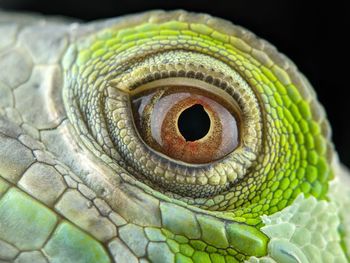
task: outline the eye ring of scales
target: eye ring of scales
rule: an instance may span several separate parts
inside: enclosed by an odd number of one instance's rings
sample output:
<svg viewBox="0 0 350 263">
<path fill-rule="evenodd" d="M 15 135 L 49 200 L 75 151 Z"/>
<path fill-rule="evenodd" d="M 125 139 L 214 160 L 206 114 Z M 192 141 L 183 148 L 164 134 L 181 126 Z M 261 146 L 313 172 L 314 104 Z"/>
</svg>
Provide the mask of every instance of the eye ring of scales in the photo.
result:
<svg viewBox="0 0 350 263">
<path fill-rule="evenodd" d="M 268 43 L 242 27 L 212 16 L 180 11 L 153 11 L 88 23 L 80 23 L 36 15 L 0 12 L 0 260 L 6 262 L 267 262 L 350 262 L 350 178 L 347 169 L 340 164 L 330 138 L 330 129 L 324 110 L 317 100 L 313 88 L 292 62 Z M 233 109 L 239 134 L 237 147 L 212 161 L 201 163 L 192 163 L 169 157 L 158 149 L 143 136 L 132 109 L 132 97 L 150 91 L 158 93 L 145 107 L 150 113 L 163 94 L 158 87 L 169 85 L 190 86 L 224 100 Z M 143 123 L 149 124 L 152 114 L 144 114 Z"/>
</svg>

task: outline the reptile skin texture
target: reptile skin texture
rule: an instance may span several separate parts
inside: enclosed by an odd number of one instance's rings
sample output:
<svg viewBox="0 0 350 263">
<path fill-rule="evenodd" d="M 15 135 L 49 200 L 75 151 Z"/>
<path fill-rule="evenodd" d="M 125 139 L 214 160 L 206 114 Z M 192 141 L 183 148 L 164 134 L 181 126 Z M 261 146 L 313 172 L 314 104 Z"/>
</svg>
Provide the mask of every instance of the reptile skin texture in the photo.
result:
<svg viewBox="0 0 350 263">
<path fill-rule="evenodd" d="M 307 79 L 301 74 L 293 63 L 273 46 L 242 27 L 212 16 L 180 11 L 154 11 L 86 23 L 58 17 L 0 12 L 0 262 L 106 263 L 182 262 L 187 263 L 223 262 L 280 263 L 350 262 L 350 177 L 346 168 L 340 164 L 331 140 L 331 130 L 324 111 Z M 186 107 L 201 104 L 211 122 L 208 135 L 193 142 L 186 141 L 175 122 Z M 165 113 L 175 100 L 181 101 Z"/>
</svg>

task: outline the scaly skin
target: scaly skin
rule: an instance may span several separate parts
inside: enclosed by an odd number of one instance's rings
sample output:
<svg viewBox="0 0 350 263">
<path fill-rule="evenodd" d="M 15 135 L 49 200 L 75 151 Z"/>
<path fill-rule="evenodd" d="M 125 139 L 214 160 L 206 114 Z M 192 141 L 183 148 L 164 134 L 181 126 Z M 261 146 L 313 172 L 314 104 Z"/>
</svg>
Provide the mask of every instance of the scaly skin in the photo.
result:
<svg viewBox="0 0 350 263">
<path fill-rule="evenodd" d="M 141 14 L 85 24 L 37 16 L 0 13 L 0 262 L 271 262 L 348 262 L 350 257 L 350 213 L 346 212 L 350 204 L 350 180 L 345 168 L 341 167 L 332 146 L 328 122 L 311 86 L 291 62 L 272 46 L 241 27 L 210 16 L 179 11 L 171 12 L 154 11 Z M 136 133 L 128 97 L 143 83 L 168 78 L 206 84 L 234 99 L 242 110 L 241 142 L 239 147 L 227 157 L 204 167 L 181 164 L 149 149 Z"/>
</svg>

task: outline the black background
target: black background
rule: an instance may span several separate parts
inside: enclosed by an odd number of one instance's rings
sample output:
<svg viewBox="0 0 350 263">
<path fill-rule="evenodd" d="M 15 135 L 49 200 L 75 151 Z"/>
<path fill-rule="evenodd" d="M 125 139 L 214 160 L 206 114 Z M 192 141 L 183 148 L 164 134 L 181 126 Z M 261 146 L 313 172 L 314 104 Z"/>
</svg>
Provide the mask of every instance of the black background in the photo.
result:
<svg viewBox="0 0 350 263">
<path fill-rule="evenodd" d="M 165 0 L 161 1 L 143 0 L 116 1 L 108 0 L 85 1 L 81 0 L 41 1 L 17 0 L 0 0 L 0 8 L 11 10 L 37 12 L 45 14 L 68 16 L 90 21 L 96 19 L 111 17 L 153 9 L 164 9 L 169 10 L 181 8 L 190 11 L 203 12 L 226 19 L 249 29 L 261 37 L 266 39 L 294 61 L 302 72 L 306 75 L 316 90 L 320 101 L 324 105 L 333 128 L 333 139 L 342 161 L 350 167 L 350 126 L 349 122 L 350 104 L 348 93 L 350 89 L 349 55 L 350 49 L 347 38 L 350 34 L 350 10 L 345 1 L 302 1 L 288 0 L 264 1 L 260 0 L 252 1 L 242 0 L 220 1 L 197 0 L 177 1 Z"/>
</svg>

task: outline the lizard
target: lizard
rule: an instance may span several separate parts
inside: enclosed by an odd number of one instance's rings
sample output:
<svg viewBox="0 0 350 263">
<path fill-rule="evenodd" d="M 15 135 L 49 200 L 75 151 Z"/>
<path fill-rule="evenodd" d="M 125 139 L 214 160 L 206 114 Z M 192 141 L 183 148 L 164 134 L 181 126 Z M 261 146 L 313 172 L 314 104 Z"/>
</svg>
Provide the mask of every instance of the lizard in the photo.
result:
<svg viewBox="0 0 350 263">
<path fill-rule="evenodd" d="M 331 139 L 331 130 L 325 112 L 309 82 L 291 61 L 273 46 L 244 28 L 213 16 L 182 11 L 156 11 L 147 12 L 85 23 L 58 17 L 0 12 L 0 262 L 120 262 L 249 262 L 253 263 L 282 262 L 350 262 L 350 181 L 349 172 L 339 161 Z M 206 134 L 192 141 L 179 131 L 180 117 L 195 104 L 211 123 Z"/>
</svg>

